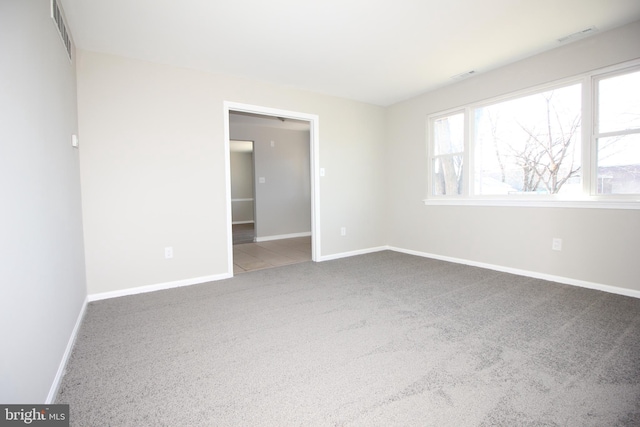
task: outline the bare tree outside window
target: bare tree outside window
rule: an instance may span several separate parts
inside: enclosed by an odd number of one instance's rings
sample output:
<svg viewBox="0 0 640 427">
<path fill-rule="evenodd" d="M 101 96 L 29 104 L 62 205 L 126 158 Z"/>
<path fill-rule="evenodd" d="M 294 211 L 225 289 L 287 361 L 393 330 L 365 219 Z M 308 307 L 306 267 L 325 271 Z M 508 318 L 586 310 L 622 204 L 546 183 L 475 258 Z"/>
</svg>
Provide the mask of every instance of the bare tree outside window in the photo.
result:
<svg viewBox="0 0 640 427">
<path fill-rule="evenodd" d="M 576 84 L 475 109 L 475 137 L 476 149 L 475 178 L 476 194 L 506 194 L 529 193 L 557 194 L 569 183 L 573 184 L 573 190 L 580 191 L 581 159 L 580 155 L 581 103 L 580 85 Z"/>
</svg>

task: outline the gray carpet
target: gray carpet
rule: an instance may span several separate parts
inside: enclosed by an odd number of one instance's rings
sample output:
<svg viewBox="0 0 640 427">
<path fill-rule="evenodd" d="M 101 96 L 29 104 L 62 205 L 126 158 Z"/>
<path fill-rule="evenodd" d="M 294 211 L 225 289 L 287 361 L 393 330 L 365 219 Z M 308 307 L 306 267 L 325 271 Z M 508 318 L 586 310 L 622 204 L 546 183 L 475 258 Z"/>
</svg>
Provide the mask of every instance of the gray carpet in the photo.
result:
<svg viewBox="0 0 640 427">
<path fill-rule="evenodd" d="M 77 426 L 593 426 L 640 426 L 640 300 L 622 296 L 387 251 L 322 263 L 311 262 L 246 273 L 229 280 L 90 303 L 56 401 L 70 404 L 72 425 Z"/>
</svg>

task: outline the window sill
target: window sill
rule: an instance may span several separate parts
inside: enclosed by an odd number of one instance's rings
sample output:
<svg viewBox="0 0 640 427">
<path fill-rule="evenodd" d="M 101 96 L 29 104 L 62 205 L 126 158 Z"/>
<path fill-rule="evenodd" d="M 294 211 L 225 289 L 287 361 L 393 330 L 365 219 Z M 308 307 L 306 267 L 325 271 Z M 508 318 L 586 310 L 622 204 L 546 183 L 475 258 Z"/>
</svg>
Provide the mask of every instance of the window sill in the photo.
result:
<svg viewBox="0 0 640 427">
<path fill-rule="evenodd" d="M 531 207 L 554 208 L 576 208 L 599 209 L 613 209 L 640 210 L 640 199 L 613 200 L 593 199 L 567 200 L 552 200 L 548 199 L 544 200 L 518 199 L 511 200 L 501 199 L 457 198 L 432 198 L 422 200 L 426 206 L 484 206 L 507 207 Z"/>
</svg>

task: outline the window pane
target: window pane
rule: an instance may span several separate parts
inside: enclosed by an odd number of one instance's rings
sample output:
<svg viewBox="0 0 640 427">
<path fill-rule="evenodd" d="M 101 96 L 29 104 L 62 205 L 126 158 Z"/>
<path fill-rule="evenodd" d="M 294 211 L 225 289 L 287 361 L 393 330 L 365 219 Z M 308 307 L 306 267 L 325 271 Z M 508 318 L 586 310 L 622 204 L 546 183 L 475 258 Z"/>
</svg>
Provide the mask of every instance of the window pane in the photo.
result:
<svg viewBox="0 0 640 427">
<path fill-rule="evenodd" d="M 574 85 L 475 109 L 475 194 L 485 195 L 530 193 L 550 194 L 582 192 L 580 173 L 581 166 L 580 143 L 581 105 L 581 84 Z"/>
<path fill-rule="evenodd" d="M 640 128 L 640 71 L 637 72 L 616 76 L 601 80 L 599 83 L 599 104 L 598 129 L 600 133 L 633 129 Z"/>
<path fill-rule="evenodd" d="M 433 195 L 460 195 L 462 191 L 463 159 L 462 155 L 450 155 L 448 156 L 444 156 L 434 159 L 433 188 Z"/>
<path fill-rule="evenodd" d="M 640 134 L 633 134 L 624 136 L 602 138 L 598 140 L 597 194 L 640 194 Z"/>
<path fill-rule="evenodd" d="M 434 155 L 445 154 L 459 153 L 464 151 L 464 114 L 462 113 L 461 113 L 438 119 L 434 121 Z"/>
</svg>

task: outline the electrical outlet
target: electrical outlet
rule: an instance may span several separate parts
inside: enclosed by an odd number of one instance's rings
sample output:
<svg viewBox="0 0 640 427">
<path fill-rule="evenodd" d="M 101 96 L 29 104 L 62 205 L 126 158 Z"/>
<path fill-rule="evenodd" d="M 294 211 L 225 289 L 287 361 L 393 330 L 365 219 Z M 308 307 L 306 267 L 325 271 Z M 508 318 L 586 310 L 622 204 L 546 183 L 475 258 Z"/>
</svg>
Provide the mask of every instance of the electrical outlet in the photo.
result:
<svg viewBox="0 0 640 427">
<path fill-rule="evenodd" d="M 165 259 L 169 259 L 173 258 L 173 248 L 171 247 L 165 247 Z"/>
<path fill-rule="evenodd" d="M 341 227 L 340 232 L 341 236 L 346 236 L 346 227 Z"/>
<path fill-rule="evenodd" d="M 552 241 L 552 250 L 557 251 L 561 251 L 562 249 L 562 239 L 558 238 L 553 238 Z"/>
</svg>

